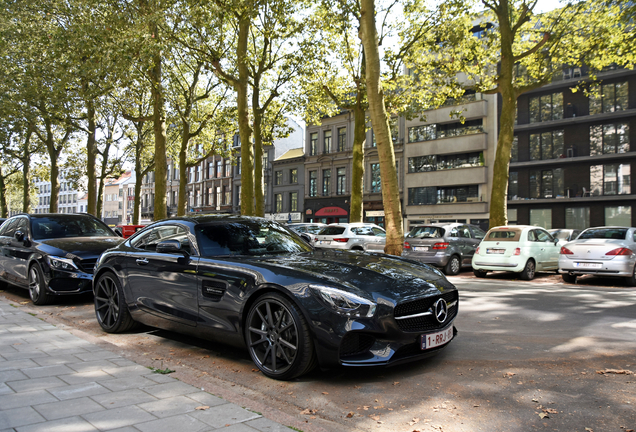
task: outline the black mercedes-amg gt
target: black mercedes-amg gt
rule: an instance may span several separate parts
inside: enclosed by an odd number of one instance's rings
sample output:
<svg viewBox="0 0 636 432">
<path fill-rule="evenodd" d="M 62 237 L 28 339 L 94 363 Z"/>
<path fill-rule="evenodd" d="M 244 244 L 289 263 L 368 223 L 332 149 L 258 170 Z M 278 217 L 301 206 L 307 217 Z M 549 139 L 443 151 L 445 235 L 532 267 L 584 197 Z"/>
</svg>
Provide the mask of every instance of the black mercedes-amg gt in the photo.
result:
<svg viewBox="0 0 636 432">
<path fill-rule="evenodd" d="M 318 364 L 323 367 L 385 365 L 417 359 L 436 353 L 450 342 L 457 333 L 453 323 L 458 311 L 458 291 L 438 269 L 390 255 L 330 250 L 314 250 L 296 234 L 279 224 L 259 218 L 208 215 L 168 219 L 158 222 L 137 233 L 119 246 L 104 253 L 98 261 L 93 284 L 97 320 L 106 332 L 123 332 L 131 329 L 136 322 L 246 347 L 259 369 L 269 377 L 286 380 L 304 374 Z"/>
</svg>

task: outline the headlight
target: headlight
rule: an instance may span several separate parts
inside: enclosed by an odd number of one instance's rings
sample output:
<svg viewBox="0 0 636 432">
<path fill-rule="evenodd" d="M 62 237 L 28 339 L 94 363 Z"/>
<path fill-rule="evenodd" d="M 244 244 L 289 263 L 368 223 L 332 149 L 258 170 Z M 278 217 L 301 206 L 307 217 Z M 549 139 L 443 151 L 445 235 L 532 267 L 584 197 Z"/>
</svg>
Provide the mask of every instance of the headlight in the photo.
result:
<svg viewBox="0 0 636 432">
<path fill-rule="evenodd" d="M 376 307 L 376 303 L 351 293 L 336 288 L 313 284 L 309 286 L 314 294 L 318 297 L 335 312 L 341 315 L 352 317 L 371 317 L 375 313 Z"/>
<path fill-rule="evenodd" d="M 74 264 L 73 260 L 66 258 L 49 256 L 49 261 L 52 268 L 69 271 L 79 271 L 78 267 Z"/>
</svg>

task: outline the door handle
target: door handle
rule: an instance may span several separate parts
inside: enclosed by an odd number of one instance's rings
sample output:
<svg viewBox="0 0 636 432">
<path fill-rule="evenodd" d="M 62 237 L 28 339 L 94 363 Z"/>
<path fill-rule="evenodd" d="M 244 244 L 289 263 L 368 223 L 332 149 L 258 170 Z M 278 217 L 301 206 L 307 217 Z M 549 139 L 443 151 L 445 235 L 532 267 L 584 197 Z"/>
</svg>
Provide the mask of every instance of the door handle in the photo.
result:
<svg viewBox="0 0 636 432">
<path fill-rule="evenodd" d="M 136 259 L 137 266 L 138 265 L 146 265 L 150 262 L 146 259 L 148 258 L 145 258 L 141 259 Z"/>
</svg>

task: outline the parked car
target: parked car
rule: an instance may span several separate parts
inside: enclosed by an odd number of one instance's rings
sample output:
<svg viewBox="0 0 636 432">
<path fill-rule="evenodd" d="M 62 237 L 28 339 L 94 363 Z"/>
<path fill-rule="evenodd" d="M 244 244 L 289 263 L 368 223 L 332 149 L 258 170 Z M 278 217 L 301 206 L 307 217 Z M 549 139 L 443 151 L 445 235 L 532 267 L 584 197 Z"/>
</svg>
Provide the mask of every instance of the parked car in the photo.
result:
<svg viewBox="0 0 636 432">
<path fill-rule="evenodd" d="M 470 266 L 474 253 L 480 242 L 485 237 L 485 232 L 476 226 L 458 223 L 420 225 L 412 227 L 406 236 L 402 256 L 442 268 L 447 275 L 457 275 L 463 266 Z"/>
<path fill-rule="evenodd" d="M 338 224 L 331 224 L 323 228 L 315 237 L 314 242 L 314 246 L 318 248 L 380 252 L 383 252 L 386 242 L 386 233 L 384 229 L 372 223 L 340 223 Z"/>
<path fill-rule="evenodd" d="M 103 222 L 88 214 L 21 214 L 8 219 L 0 228 L 0 280 L 28 289 L 31 300 L 37 305 L 44 305 L 49 303 L 57 296 L 77 294 L 91 292 L 93 271 L 95 263 L 104 250 L 117 246 L 122 240 Z"/>
<path fill-rule="evenodd" d="M 322 228 L 327 225 L 323 223 L 293 223 L 286 226 L 291 229 L 300 235 L 304 239 L 308 242 L 313 245 L 315 237 Z"/>
<path fill-rule="evenodd" d="M 582 231 L 577 229 L 552 229 L 547 231 L 561 243 L 564 243 L 575 240 Z"/>
<path fill-rule="evenodd" d="M 202 215 L 167 219 L 156 223 L 137 233 L 116 248 L 105 252 L 99 260 L 94 283 L 95 309 L 98 322 L 105 331 L 113 333 L 128 331 L 136 322 L 245 347 L 258 368 L 269 377 L 286 380 L 303 374 L 315 367 L 385 365 L 422 358 L 437 352 L 452 340 L 456 332 L 453 325 L 458 309 L 457 289 L 437 269 L 393 256 L 313 249 L 297 235 L 278 223 L 264 219 L 229 216 Z"/>
<path fill-rule="evenodd" d="M 631 227 L 597 227 L 584 230 L 574 241 L 565 244 L 560 248 L 559 265 L 559 272 L 565 282 L 574 283 L 579 275 L 591 274 L 601 276 L 620 277 L 624 278 L 628 286 L 636 286 L 635 268 L 636 264 L 636 228 Z"/>
<path fill-rule="evenodd" d="M 472 266 L 476 277 L 485 277 L 488 271 L 507 271 L 519 273 L 521 278 L 525 280 L 532 280 L 538 272 L 558 270 L 558 264 L 560 244 L 545 229 L 534 226 L 513 225 L 497 227 L 490 229 L 480 244 L 472 259 Z"/>
</svg>

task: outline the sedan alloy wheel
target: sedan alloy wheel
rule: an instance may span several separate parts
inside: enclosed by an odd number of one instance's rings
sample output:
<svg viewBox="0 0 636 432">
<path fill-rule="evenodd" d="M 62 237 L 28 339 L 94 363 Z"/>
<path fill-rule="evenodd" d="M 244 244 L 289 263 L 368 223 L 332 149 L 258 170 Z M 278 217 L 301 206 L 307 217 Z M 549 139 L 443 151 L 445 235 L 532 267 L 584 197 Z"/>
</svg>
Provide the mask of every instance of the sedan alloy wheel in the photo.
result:
<svg viewBox="0 0 636 432">
<path fill-rule="evenodd" d="M 96 316 L 101 327 L 108 332 L 114 333 L 126 331 L 133 327 L 135 323 L 131 317 L 123 297 L 123 292 L 120 284 L 116 277 L 110 273 L 106 273 L 100 277 L 96 285 L 94 297 Z"/>
<path fill-rule="evenodd" d="M 29 294 L 32 301 L 35 305 L 45 305 L 50 303 L 52 299 L 50 295 L 46 292 L 46 288 L 43 276 L 41 270 L 37 264 L 33 264 L 29 270 Z"/>
</svg>

